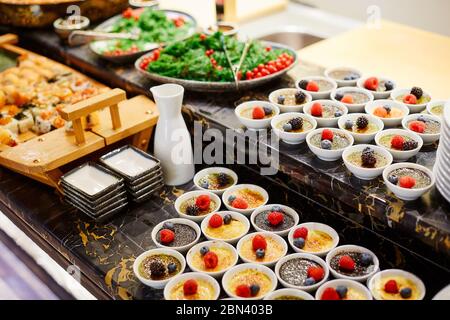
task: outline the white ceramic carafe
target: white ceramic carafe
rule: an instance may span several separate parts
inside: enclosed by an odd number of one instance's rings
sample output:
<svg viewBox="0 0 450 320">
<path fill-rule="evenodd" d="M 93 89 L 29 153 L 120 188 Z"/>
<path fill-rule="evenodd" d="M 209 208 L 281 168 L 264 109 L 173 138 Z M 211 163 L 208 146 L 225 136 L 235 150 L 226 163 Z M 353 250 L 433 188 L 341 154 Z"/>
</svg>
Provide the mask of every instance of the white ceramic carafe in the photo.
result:
<svg viewBox="0 0 450 320">
<path fill-rule="evenodd" d="M 190 135 L 181 113 L 184 90 L 182 86 L 175 84 L 163 84 L 165 85 L 155 86 L 150 89 L 152 93 L 160 114 L 156 128 L 154 143 L 154 154 L 161 162 L 166 185 L 175 186 L 181 185 L 190 181 L 193 177 L 195 173 L 193 158 L 193 153 Z"/>
</svg>

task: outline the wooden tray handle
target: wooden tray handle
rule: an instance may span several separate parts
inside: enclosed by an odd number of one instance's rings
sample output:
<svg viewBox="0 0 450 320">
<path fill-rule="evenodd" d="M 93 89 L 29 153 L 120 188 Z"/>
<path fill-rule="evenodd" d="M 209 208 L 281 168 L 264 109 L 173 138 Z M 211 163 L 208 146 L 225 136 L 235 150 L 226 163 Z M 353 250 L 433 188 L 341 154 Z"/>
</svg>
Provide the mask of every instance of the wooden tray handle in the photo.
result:
<svg viewBox="0 0 450 320">
<path fill-rule="evenodd" d="M 109 107 L 114 131 L 115 130 L 121 128 L 121 122 L 118 105 L 122 101 L 126 100 L 126 92 L 120 89 L 113 89 L 104 93 L 66 107 L 60 111 L 60 114 L 63 119 L 67 121 L 72 121 L 77 144 L 83 144 L 85 141 L 84 130 L 83 130 L 81 118 L 86 116 L 94 112 Z"/>
<path fill-rule="evenodd" d="M 18 43 L 18 39 L 17 35 L 13 34 L 5 34 L 0 36 L 0 46 L 6 45 L 9 44 L 14 44 Z"/>
</svg>

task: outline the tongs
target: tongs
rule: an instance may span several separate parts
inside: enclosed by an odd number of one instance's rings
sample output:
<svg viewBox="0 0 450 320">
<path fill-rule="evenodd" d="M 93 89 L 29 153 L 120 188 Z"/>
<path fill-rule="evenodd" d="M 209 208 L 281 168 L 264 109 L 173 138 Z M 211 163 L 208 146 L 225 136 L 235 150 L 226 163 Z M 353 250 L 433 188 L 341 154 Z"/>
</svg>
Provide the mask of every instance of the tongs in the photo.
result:
<svg viewBox="0 0 450 320">
<path fill-rule="evenodd" d="M 128 40 L 138 40 L 140 35 L 139 32 L 123 33 L 115 33 L 96 31 L 88 31 L 78 30 L 72 32 L 69 36 L 68 41 L 69 45 L 74 46 L 82 45 L 95 40 L 111 40 L 115 39 Z"/>
<path fill-rule="evenodd" d="M 221 41 L 224 52 L 227 59 L 227 61 L 232 71 L 237 91 L 238 89 L 239 91 L 239 80 L 238 75 L 249 49 L 252 42 L 253 41 L 247 38 L 246 42 L 239 61 L 238 64 L 233 64 L 229 55 L 228 51 L 226 47 L 224 35 L 221 36 Z"/>
</svg>

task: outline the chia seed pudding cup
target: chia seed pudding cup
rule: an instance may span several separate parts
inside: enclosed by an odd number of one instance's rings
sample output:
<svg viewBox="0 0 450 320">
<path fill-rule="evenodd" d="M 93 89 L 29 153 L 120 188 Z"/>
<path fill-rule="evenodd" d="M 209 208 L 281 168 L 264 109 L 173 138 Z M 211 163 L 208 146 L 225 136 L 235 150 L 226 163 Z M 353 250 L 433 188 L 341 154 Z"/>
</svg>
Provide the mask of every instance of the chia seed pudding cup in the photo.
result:
<svg viewBox="0 0 450 320">
<path fill-rule="evenodd" d="M 297 289 L 309 292 L 315 291 L 319 287 L 326 282 L 329 276 L 329 269 L 324 260 L 314 255 L 306 253 L 295 253 L 286 256 L 279 260 L 275 266 L 275 273 L 279 281 L 284 287 Z M 312 285 L 304 285 L 305 281 L 308 277 L 308 269 L 310 266 L 315 267 L 320 267 L 324 270 L 324 275 L 322 279 Z"/>
<path fill-rule="evenodd" d="M 442 100 L 435 100 L 437 101 L 432 101 L 428 103 L 426 109 L 429 114 L 443 118 L 444 116 L 444 112 L 445 106 L 448 101 Z"/>
<path fill-rule="evenodd" d="M 376 255 L 370 250 L 360 246 L 352 245 L 344 245 L 335 248 L 328 253 L 326 257 L 326 263 L 333 277 L 340 279 L 346 279 L 361 282 L 365 282 L 369 278 L 379 271 L 379 261 Z M 339 267 L 339 261 L 342 256 L 350 256 L 353 260 L 355 265 L 354 270 L 350 271 L 345 270 Z M 362 259 L 362 254 L 366 254 L 370 256 L 372 260 L 368 265 L 363 264 Z"/>
<path fill-rule="evenodd" d="M 336 81 L 330 78 L 319 76 L 311 76 L 309 77 L 304 77 L 300 79 L 296 82 L 296 88 L 310 94 L 312 96 L 313 100 L 322 99 L 328 99 L 333 90 L 337 89 L 338 85 L 337 85 Z M 317 83 L 319 87 L 319 91 L 315 92 L 313 91 L 309 91 L 300 87 L 301 80 L 302 81 L 309 81 L 307 82 L 313 81 Z"/>
<path fill-rule="evenodd" d="M 357 69 L 349 67 L 332 67 L 334 68 L 329 68 L 325 70 L 324 75 L 329 78 L 333 79 L 338 85 L 338 87 L 352 87 L 356 86 L 357 82 L 361 77 L 362 73 Z"/>
<path fill-rule="evenodd" d="M 415 113 L 419 113 L 425 110 L 428 103 L 432 100 L 431 96 L 427 92 L 423 92 L 423 96 L 422 97 L 418 102 L 417 104 L 411 104 L 405 103 L 405 104 L 410 110 L 411 114 Z M 407 95 L 411 93 L 411 88 L 406 88 L 408 89 L 397 89 L 393 91 L 392 92 L 390 96 L 391 99 L 395 101 L 403 102 L 404 104 L 403 98 Z"/>
<path fill-rule="evenodd" d="M 176 199 L 174 206 L 176 210 L 180 217 L 191 220 L 196 222 L 200 222 L 209 214 L 215 212 L 219 210 L 221 206 L 221 201 L 219 196 L 211 192 L 207 191 L 191 191 L 185 193 Z M 210 206 L 204 211 L 198 211 L 198 215 L 189 215 L 186 210 L 188 206 L 195 203 L 196 199 L 203 195 L 208 195 L 210 199 Z"/>
<path fill-rule="evenodd" d="M 305 101 L 301 103 L 296 103 L 295 94 L 300 90 L 293 88 L 282 88 L 284 89 L 279 89 L 270 93 L 269 97 L 269 101 L 274 104 L 279 108 L 282 113 L 291 112 L 302 112 L 304 105 L 312 101 L 312 97 L 310 93 L 302 91 L 305 97 Z M 281 104 L 278 97 L 283 96 L 282 102 Z"/>
<path fill-rule="evenodd" d="M 174 218 L 167 220 L 163 221 L 154 227 L 151 234 L 152 240 L 156 245 L 157 247 L 164 248 L 169 248 L 183 253 L 186 252 L 194 245 L 199 241 L 201 235 L 201 231 L 199 226 L 194 222 L 190 220 L 181 218 Z M 160 233 L 165 227 L 165 223 L 169 223 L 173 224 L 174 228 L 175 237 L 173 242 L 169 244 L 164 244 L 160 242 Z"/>
<path fill-rule="evenodd" d="M 383 170 L 391 164 L 392 164 L 393 158 L 390 152 L 385 149 L 378 146 L 364 144 L 351 146 L 345 149 L 342 155 L 343 160 L 345 165 L 350 172 L 358 178 L 364 180 L 371 180 L 376 178 L 382 174 Z M 367 167 L 363 167 L 360 162 L 361 162 L 362 151 L 367 148 L 372 149 L 377 160 L 377 164 L 371 168 Z"/>
<path fill-rule="evenodd" d="M 334 90 L 330 95 L 332 100 L 339 102 L 342 102 L 338 98 L 340 94 L 342 96 L 349 95 L 353 97 L 354 101 L 353 103 L 347 103 L 343 102 L 347 107 L 350 113 L 360 112 L 364 112 L 364 108 L 366 104 L 374 100 L 374 96 L 370 91 L 356 87 L 344 87 Z"/>
<path fill-rule="evenodd" d="M 341 117 L 348 114 L 348 109 L 346 105 L 342 103 L 337 101 L 327 100 L 317 100 L 307 103 L 304 107 L 304 113 L 309 115 L 313 117 L 317 121 L 318 127 L 337 127 L 338 121 Z M 311 114 L 311 110 L 312 106 L 317 103 L 321 103 L 323 110 L 322 117 L 315 116 Z M 336 116 L 336 112 L 340 111 L 340 115 Z"/>
<path fill-rule="evenodd" d="M 282 236 L 287 236 L 291 229 L 297 225 L 299 221 L 299 216 L 297 212 L 293 209 L 287 206 L 278 204 L 272 204 L 270 205 L 266 205 L 259 208 L 254 211 L 251 216 L 250 219 L 252 226 L 258 231 L 263 232 L 268 231 L 275 234 Z M 268 219 L 269 214 L 274 211 L 283 214 L 283 221 L 276 225 L 271 224 Z"/>
<path fill-rule="evenodd" d="M 362 77 L 364 78 L 360 78 L 357 82 L 357 87 L 361 88 L 362 89 L 369 90 L 374 96 L 375 100 L 382 99 L 387 99 L 391 96 L 390 95 L 396 88 L 397 87 L 396 82 L 389 78 L 383 77 L 374 77 L 378 79 L 378 86 L 376 90 L 371 90 L 367 89 L 364 85 L 366 81 L 370 77 Z M 386 89 L 386 83 L 389 83 L 387 82 L 391 82 L 393 86 L 393 88 L 389 90 Z"/>
<path fill-rule="evenodd" d="M 232 170 L 227 168 L 221 167 L 210 167 L 200 171 L 194 176 L 193 180 L 195 185 L 198 189 L 214 193 L 218 195 L 222 195 L 226 190 L 237 184 L 238 180 L 237 174 Z M 208 188 L 206 188 L 204 179 L 208 181 L 209 175 L 220 174 L 221 172 L 233 180 L 224 187 L 215 188 L 215 184 L 213 187 L 210 182 L 208 184 Z"/>
<path fill-rule="evenodd" d="M 320 159 L 324 161 L 336 161 L 340 159 L 345 149 L 353 145 L 354 141 L 353 137 L 350 133 L 343 130 L 332 128 L 324 128 L 322 129 L 317 129 L 309 133 L 306 138 L 306 141 L 311 151 Z M 333 131 L 334 136 L 331 145 L 331 149 L 323 149 L 321 146 L 322 138 L 321 138 L 323 130 L 326 129 Z"/>
<path fill-rule="evenodd" d="M 443 124 L 441 118 L 437 116 L 426 114 L 412 114 L 402 119 L 402 125 L 404 129 L 417 133 L 422 139 L 424 145 L 429 145 L 434 143 L 440 139 L 440 132 L 442 128 Z M 423 133 L 412 131 L 409 126 L 411 122 L 416 121 L 422 118 L 425 119 L 427 127 Z M 432 124 L 434 129 L 432 130 L 428 129 L 429 124 Z"/>
<path fill-rule="evenodd" d="M 346 115 L 342 117 L 338 120 L 338 125 L 339 129 L 344 130 L 350 133 L 353 137 L 356 144 L 363 143 L 369 143 L 375 138 L 376 134 L 384 129 L 384 124 L 382 120 L 372 115 L 367 114 L 363 113 L 352 113 Z M 362 131 L 357 128 L 357 122 L 359 118 L 366 118 L 368 121 L 368 126 Z M 347 122 L 353 123 L 353 126 L 349 129 L 346 128 Z"/>
<path fill-rule="evenodd" d="M 410 158 L 414 157 L 419 152 L 423 145 L 423 141 L 421 137 L 417 134 L 411 131 L 400 129 L 389 129 L 379 132 L 375 137 L 375 141 L 376 145 L 384 148 L 392 154 L 394 161 L 405 161 Z M 402 136 L 405 141 L 410 141 L 417 142 L 417 147 L 411 150 L 401 150 L 392 148 L 391 143 L 393 136 Z"/>
</svg>

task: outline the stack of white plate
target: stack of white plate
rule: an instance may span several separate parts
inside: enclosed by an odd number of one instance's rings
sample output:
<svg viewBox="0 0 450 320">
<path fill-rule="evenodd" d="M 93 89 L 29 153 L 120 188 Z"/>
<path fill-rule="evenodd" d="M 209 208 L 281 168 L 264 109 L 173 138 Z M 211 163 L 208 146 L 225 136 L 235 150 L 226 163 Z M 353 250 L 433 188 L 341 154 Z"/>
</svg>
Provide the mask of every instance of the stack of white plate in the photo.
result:
<svg viewBox="0 0 450 320">
<path fill-rule="evenodd" d="M 435 162 L 434 171 L 436 178 L 436 185 L 438 189 L 445 199 L 450 203 L 450 100 L 445 106 L 444 110 L 443 121 L 443 125 L 441 129 L 441 134 L 439 146 L 437 153 L 436 164 Z"/>
</svg>

